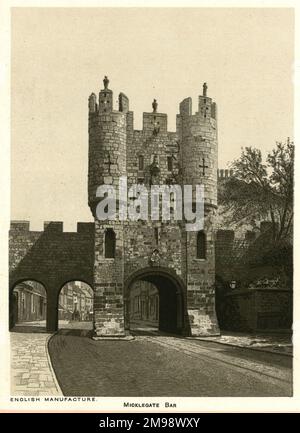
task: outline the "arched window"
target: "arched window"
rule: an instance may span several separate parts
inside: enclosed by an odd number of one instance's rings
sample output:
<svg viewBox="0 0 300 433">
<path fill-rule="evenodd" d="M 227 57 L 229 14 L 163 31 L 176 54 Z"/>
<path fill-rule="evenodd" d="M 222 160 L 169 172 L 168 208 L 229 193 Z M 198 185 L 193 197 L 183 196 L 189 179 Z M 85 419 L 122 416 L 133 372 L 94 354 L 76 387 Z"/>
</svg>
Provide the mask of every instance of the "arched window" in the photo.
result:
<svg viewBox="0 0 300 433">
<path fill-rule="evenodd" d="M 197 233 L 197 258 L 200 259 L 206 259 L 206 236 L 204 231 L 202 230 Z"/>
<path fill-rule="evenodd" d="M 116 240 L 116 236 L 114 230 L 109 228 L 109 229 L 106 230 L 105 235 L 105 258 L 115 258 Z"/>
</svg>

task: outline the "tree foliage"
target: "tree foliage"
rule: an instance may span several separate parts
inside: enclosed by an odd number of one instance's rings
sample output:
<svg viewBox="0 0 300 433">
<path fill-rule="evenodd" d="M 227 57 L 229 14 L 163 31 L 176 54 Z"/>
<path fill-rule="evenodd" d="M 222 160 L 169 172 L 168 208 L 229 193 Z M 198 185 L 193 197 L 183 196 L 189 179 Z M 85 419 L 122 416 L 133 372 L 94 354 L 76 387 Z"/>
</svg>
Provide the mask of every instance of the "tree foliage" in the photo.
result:
<svg viewBox="0 0 300 433">
<path fill-rule="evenodd" d="M 230 216 L 231 221 L 239 225 L 248 224 L 255 226 L 262 220 L 269 220 L 272 224 L 272 235 L 275 242 L 291 239 L 293 224 L 293 184 L 294 162 L 294 143 L 288 138 L 284 143 L 280 142 L 276 142 L 276 147 L 267 155 L 265 163 L 263 162 L 262 155 L 260 150 L 252 147 L 247 147 L 242 150 L 241 157 L 233 162 L 231 166 L 234 174 L 219 186 L 218 195 L 218 199 L 224 214 Z"/>
</svg>

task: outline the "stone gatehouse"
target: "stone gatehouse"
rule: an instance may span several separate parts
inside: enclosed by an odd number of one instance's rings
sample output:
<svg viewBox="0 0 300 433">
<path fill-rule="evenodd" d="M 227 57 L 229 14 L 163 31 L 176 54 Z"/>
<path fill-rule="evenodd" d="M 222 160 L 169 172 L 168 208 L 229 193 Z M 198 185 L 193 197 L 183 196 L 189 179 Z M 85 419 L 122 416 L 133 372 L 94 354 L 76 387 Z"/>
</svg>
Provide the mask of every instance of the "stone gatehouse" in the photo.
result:
<svg viewBox="0 0 300 433">
<path fill-rule="evenodd" d="M 194 336 L 217 334 L 218 328 L 215 311 L 215 238 L 214 225 L 217 207 L 217 106 L 208 95 L 206 82 L 198 99 L 197 111 L 193 114 L 191 97 L 184 99 L 179 105 L 179 113 L 176 120 L 176 132 L 168 132 L 167 115 L 158 111 L 158 103 L 154 99 L 151 111 L 143 113 L 143 130 L 134 130 L 133 112 L 129 110 L 129 98 L 120 92 L 118 111 L 113 108 L 113 92 L 109 88 L 109 80 L 105 76 L 104 87 L 97 97 L 93 92 L 88 99 L 89 123 L 89 152 L 88 203 L 94 218 L 94 223 L 78 223 L 77 233 L 64 233 L 61 222 L 46 223 L 44 232 L 30 232 L 28 222 L 12 222 L 10 233 L 10 294 L 18 282 L 31 279 L 41 282 L 47 290 L 47 327 L 49 331 L 57 330 L 57 308 L 59 292 L 65 283 L 76 279 L 90 284 L 94 291 L 94 326 L 96 337 L 121 337 L 127 334 L 129 326 L 129 314 L 128 307 L 131 287 L 139 281 L 146 281 L 156 285 L 159 295 L 159 328 L 164 331 Z M 97 218 L 97 207 L 101 199 L 97 195 L 97 188 L 102 185 L 113 185 L 118 193 L 120 176 L 127 176 L 128 187 L 137 184 L 148 186 L 157 185 L 204 185 L 204 229 L 199 231 L 186 231 L 186 221 L 175 219 L 171 210 L 171 220 L 139 220 L 135 221 L 118 219 L 102 221 Z M 195 206 L 195 195 L 191 200 Z"/>
</svg>

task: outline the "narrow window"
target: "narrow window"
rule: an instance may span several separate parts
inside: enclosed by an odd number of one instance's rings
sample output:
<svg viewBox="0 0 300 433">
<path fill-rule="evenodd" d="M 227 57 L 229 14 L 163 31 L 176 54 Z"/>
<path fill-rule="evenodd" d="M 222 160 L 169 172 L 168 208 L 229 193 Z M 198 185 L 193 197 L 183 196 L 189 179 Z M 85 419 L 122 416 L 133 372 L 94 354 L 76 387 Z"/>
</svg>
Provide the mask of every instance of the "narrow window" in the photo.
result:
<svg viewBox="0 0 300 433">
<path fill-rule="evenodd" d="M 167 159 L 167 161 L 168 171 L 172 171 L 173 169 L 173 160 L 172 156 L 168 156 Z"/>
<path fill-rule="evenodd" d="M 115 258 L 116 237 L 115 233 L 113 229 L 107 229 L 105 233 L 105 258 Z"/>
<path fill-rule="evenodd" d="M 138 164 L 139 170 L 143 170 L 144 168 L 144 158 L 141 154 L 138 158 Z"/>
<path fill-rule="evenodd" d="M 203 230 L 197 233 L 197 258 L 200 259 L 206 259 L 206 236 Z"/>
</svg>

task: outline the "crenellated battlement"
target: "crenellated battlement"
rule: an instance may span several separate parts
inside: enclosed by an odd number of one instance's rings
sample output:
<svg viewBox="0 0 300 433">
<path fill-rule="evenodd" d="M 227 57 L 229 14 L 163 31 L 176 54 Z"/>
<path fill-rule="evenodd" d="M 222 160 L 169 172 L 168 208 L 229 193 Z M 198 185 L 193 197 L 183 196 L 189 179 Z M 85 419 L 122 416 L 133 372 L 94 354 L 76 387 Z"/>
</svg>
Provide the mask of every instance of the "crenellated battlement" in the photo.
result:
<svg viewBox="0 0 300 433">
<path fill-rule="evenodd" d="M 117 112 L 126 114 L 129 110 L 129 99 L 122 91 L 119 95 L 118 101 L 119 103 L 118 111 L 114 110 L 113 103 L 113 91 L 108 88 L 109 81 L 106 75 L 103 81 L 104 85 L 104 89 L 100 90 L 98 100 L 95 93 L 91 94 L 88 101 L 89 115 L 98 115 L 102 113 L 108 113 Z"/>
<path fill-rule="evenodd" d="M 129 110 L 129 99 L 122 91 L 119 95 L 118 100 L 119 105 L 118 110 L 114 110 L 113 101 L 113 91 L 108 88 L 109 79 L 105 76 L 104 83 L 104 88 L 99 93 L 99 98 L 93 91 L 88 100 L 90 127 L 96 126 L 104 123 L 114 121 L 118 122 L 118 116 L 125 114 L 127 122 L 127 130 L 138 134 L 139 130 L 134 130 L 134 113 Z M 216 128 L 217 112 L 217 107 L 215 102 L 211 98 L 207 96 L 207 86 L 204 82 L 203 89 L 203 94 L 198 96 L 198 110 L 194 115 L 192 112 L 192 99 L 189 97 L 185 98 L 179 105 L 179 113 L 177 116 L 177 130 L 180 123 L 180 119 L 188 117 L 193 118 L 191 125 L 196 122 L 205 122 L 210 121 Z M 156 135 L 161 134 L 170 133 L 167 128 L 168 118 L 167 114 L 158 112 L 157 109 L 158 104 L 155 98 L 152 104 L 153 112 L 142 112 L 143 122 L 142 132 L 147 135 L 152 134 Z"/>
<path fill-rule="evenodd" d="M 92 116 L 107 115 L 107 120 L 111 114 L 124 114 L 128 113 L 129 109 L 129 99 L 125 94 L 121 93 L 119 95 L 119 109 L 114 111 L 113 106 L 113 101 L 109 102 L 103 99 L 99 95 L 99 99 L 97 101 L 97 97 L 93 92 L 89 98 L 88 103 L 89 111 L 89 115 Z M 104 106 L 101 104 L 110 104 Z M 105 93 L 107 98 L 108 93 Z"/>
<path fill-rule="evenodd" d="M 204 121 L 212 119 L 217 121 L 217 106 L 215 102 L 211 98 L 207 96 L 207 86 L 205 82 L 203 85 L 203 94 L 198 96 L 198 111 L 193 114 L 192 109 L 192 98 L 190 97 L 184 99 L 179 105 L 179 117 L 195 117 Z"/>
<path fill-rule="evenodd" d="M 233 176 L 233 170 L 231 169 L 218 169 L 217 172 L 218 180 L 225 180 Z"/>
<path fill-rule="evenodd" d="M 247 230 L 243 233 L 237 233 L 233 230 L 225 230 L 221 229 L 217 230 L 216 235 L 216 241 L 219 246 L 224 245 L 225 251 L 228 246 L 235 244 L 233 242 L 238 242 L 240 246 L 243 241 L 244 245 L 248 245 L 252 243 L 261 236 L 268 235 L 272 232 L 273 225 L 271 221 L 261 221 L 259 228 L 252 230 Z"/>
<path fill-rule="evenodd" d="M 10 223 L 10 232 L 13 233 L 17 232 L 20 233 L 28 233 L 26 232 L 35 233 L 75 233 L 80 233 L 78 234 L 87 233 L 94 233 L 95 226 L 93 222 L 77 222 L 77 228 L 76 232 L 64 231 L 63 228 L 63 222 L 57 221 L 44 221 L 44 229 L 41 231 L 34 230 L 30 230 L 30 221 L 12 220 Z"/>
</svg>

